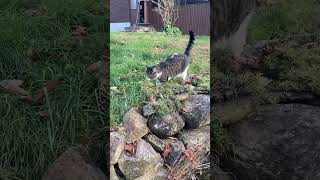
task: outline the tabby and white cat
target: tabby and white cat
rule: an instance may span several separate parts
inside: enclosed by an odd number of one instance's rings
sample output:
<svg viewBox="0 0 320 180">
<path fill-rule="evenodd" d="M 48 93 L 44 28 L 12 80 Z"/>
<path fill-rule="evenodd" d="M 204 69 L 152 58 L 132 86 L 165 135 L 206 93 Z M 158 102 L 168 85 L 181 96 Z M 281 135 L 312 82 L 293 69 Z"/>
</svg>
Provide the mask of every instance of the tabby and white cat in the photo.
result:
<svg viewBox="0 0 320 180">
<path fill-rule="evenodd" d="M 213 44 L 213 49 L 230 49 L 235 57 L 239 57 L 243 50 L 244 45 L 246 44 L 247 32 L 248 26 L 253 14 L 254 14 L 257 0 L 215 0 L 212 7 L 213 8 L 213 12 L 211 20 L 211 24 L 213 28 L 213 41 L 211 41 Z M 212 58 L 215 55 L 211 55 Z M 215 51 L 210 51 L 213 53 Z"/>
<path fill-rule="evenodd" d="M 180 77 L 181 78 L 185 81 L 187 76 L 187 71 L 191 62 L 189 56 L 194 43 L 195 37 L 194 33 L 191 30 L 189 33 L 189 41 L 184 53 L 185 54 L 181 54 L 175 53 L 173 54 L 164 61 L 161 62 L 151 67 L 147 67 L 146 74 L 147 78 L 163 82 L 168 81 L 172 79 Z"/>
</svg>

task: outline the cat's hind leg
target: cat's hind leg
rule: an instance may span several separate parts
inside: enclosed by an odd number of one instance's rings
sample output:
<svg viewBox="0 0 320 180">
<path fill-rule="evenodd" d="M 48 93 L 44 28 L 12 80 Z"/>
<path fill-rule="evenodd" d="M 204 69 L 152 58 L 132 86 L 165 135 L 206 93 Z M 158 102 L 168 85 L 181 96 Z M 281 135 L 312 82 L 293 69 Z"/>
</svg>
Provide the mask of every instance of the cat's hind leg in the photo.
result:
<svg viewBox="0 0 320 180">
<path fill-rule="evenodd" d="M 185 70 L 183 72 L 181 76 L 184 82 L 186 82 L 187 77 L 187 73 L 189 66 L 187 66 Z"/>
</svg>

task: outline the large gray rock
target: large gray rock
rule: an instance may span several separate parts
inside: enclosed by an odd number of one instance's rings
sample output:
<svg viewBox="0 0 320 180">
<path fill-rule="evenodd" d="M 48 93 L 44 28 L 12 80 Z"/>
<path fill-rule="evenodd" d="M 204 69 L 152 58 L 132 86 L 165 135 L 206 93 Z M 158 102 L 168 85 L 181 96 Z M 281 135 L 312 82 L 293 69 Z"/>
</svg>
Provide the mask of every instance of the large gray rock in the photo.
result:
<svg viewBox="0 0 320 180">
<path fill-rule="evenodd" d="M 193 129 L 194 129 L 210 124 L 210 97 L 209 95 L 205 95 L 199 94 L 201 95 L 195 95 L 193 96 L 189 99 L 183 102 L 183 104 L 182 113 L 181 113 L 185 120 L 186 128 Z"/>
<path fill-rule="evenodd" d="M 124 132 L 125 140 L 128 143 L 132 143 L 136 141 L 145 135 L 149 132 L 149 130 L 146 124 L 146 119 L 144 119 L 142 115 L 139 114 L 136 108 L 132 108 L 124 115 L 122 127 L 122 131 Z"/>
<path fill-rule="evenodd" d="M 160 153 L 162 153 L 164 149 L 165 144 L 165 140 L 161 139 L 156 136 L 152 134 L 148 134 L 142 138 L 149 143 L 154 149 L 156 151 Z"/>
<path fill-rule="evenodd" d="M 167 180 L 168 174 L 169 173 L 169 169 L 164 166 L 161 166 L 157 174 L 155 174 L 155 176 L 151 179 L 154 180 Z"/>
<path fill-rule="evenodd" d="M 282 179 L 287 180 L 313 180 L 320 179 L 320 108 L 318 107 L 299 104 L 279 104 L 277 105 L 267 105 L 258 108 L 257 115 L 255 119 L 232 125 L 229 129 L 227 134 L 232 144 L 228 152 L 228 157 L 221 159 L 222 165 L 225 169 L 229 169 L 235 174 L 239 180 L 278 180 Z"/>
<path fill-rule="evenodd" d="M 187 149 L 190 148 L 197 146 L 199 146 L 203 147 L 204 154 L 210 151 L 210 126 L 205 126 L 205 127 L 195 130 L 184 130 L 179 133 L 179 139 L 183 142 Z"/>
<path fill-rule="evenodd" d="M 97 167 L 95 165 L 90 158 L 87 150 L 83 147 L 73 147 L 66 150 L 54 163 L 49 166 L 42 180 L 89 180 L 87 179 L 94 180 L 107 180 L 107 179 L 103 172 Z"/>
<path fill-rule="evenodd" d="M 144 105 L 143 108 L 143 116 L 149 116 L 155 113 L 156 112 L 152 105 L 148 104 L 146 105 Z"/>
<path fill-rule="evenodd" d="M 150 118 L 148 122 L 148 127 L 150 128 L 151 132 L 158 136 L 159 137 L 163 138 L 175 135 L 177 133 L 185 126 L 185 123 L 181 116 L 177 113 L 175 112 L 173 112 L 164 116 L 160 116 L 156 115 Z"/>
<path fill-rule="evenodd" d="M 227 126 L 231 124 L 236 123 L 244 119 L 246 119 L 252 116 L 256 113 L 256 106 L 252 97 L 243 97 L 238 99 L 216 104 L 213 105 L 213 113 L 214 117 L 220 121 L 225 126 Z"/>
<path fill-rule="evenodd" d="M 161 157 L 161 155 L 156 152 L 149 143 L 142 139 L 141 139 L 137 141 L 137 145 L 136 150 L 134 155 L 129 156 L 124 153 L 122 153 L 118 162 L 119 167 L 128 180 L 137 179 L 152 179 L 152 177 L 156 174 L 159 167 L 163 164 L 163 160 Z"/>
<path fill-rule="evenodd" d="M 213 165 L 213 174 L 214 180 L 233 180 L 235 179 L 232 174 L 233 173 L 228 172 L 224 172 L 221 168 L 215 165 Z"/>
<path fill-rule="evenodd" d="M 116 164 L 120 156 L 122 151 L 123 151 L 125 145 L 124 138 L 117 132 L 111 132 L 110 135 L 110 164 L 112 165 Z M 108 151 L 107 154 L 108 156 Z"/>
<path fill-rule="evenodd" d="M 181 141 L 177 140 L 172 140 L 174 141 L 169 142 L 170 152 L 168 156 L 166 157 L 165 158 L 165 163 L 172 167 L 177 160 L 181 155 L 185 149 L 186 149 L 184 145 Z"/>
</svg>

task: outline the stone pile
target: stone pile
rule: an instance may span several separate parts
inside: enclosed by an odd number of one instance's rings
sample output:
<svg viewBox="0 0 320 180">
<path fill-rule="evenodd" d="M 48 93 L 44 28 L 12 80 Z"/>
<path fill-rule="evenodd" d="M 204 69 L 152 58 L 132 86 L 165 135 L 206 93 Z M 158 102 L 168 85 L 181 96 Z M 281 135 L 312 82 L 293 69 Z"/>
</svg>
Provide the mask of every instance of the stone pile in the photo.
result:
<svg viewBox="0 0 320 180">
<path fill-rule="evenodd" d="M 111 158 L 110 171 L 112 175 L 111 180 L 125 179 L 154 180 L 163 180 L 168 179 L 169 171 L 169 167 L 173 167 L 177 161 L 188 149 L 198 145 L 203 146 L 202 150 L 204 154 L 209 153 L 210 149 L 210 100 L 210 96 L 205 94 L 195 94 L 182 101 L 182 109 L 170 113 L 162 116 L 157 114 L 151 104 L 147 104 L 139 110 L 138 108 L 132 108 L 126 113 L 119 131 L 115 132 L 111 132 L 111 147 L 110 156 Z M 129 153 L 126 147 L 128 145 L 134 146 L 133 151 Z"/>
</svg>

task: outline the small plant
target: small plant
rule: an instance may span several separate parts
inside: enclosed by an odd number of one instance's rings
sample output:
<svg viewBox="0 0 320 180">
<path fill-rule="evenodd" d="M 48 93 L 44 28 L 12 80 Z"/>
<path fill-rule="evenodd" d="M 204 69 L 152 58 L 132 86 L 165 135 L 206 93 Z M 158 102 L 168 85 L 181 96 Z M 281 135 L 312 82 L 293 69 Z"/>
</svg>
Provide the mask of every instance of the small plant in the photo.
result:
<svg viewBox="0 0 320 180">
<path fill-rule="evenodd" d="M 165 33 L 170 36 L 181 36 L 182 34 L 181 30 L 177 27 L 168 25 L 168 26 L 165 27 Z"/>
</svg>

